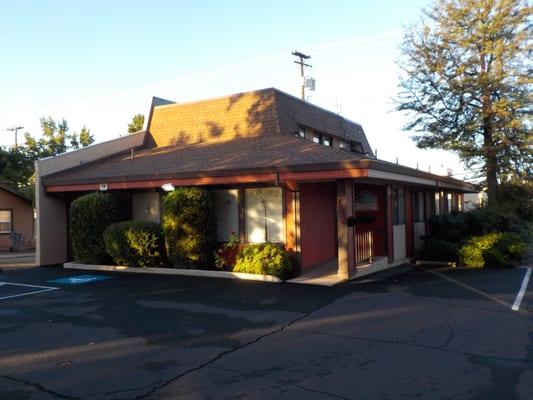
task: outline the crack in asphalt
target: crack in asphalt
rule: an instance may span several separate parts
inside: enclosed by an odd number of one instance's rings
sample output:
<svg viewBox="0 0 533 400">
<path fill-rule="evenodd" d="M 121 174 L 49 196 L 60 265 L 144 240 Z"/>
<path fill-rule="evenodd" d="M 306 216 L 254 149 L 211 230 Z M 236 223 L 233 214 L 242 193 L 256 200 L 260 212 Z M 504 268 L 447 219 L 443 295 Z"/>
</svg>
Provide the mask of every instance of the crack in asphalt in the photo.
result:
<svg viewBox="0 0 533 400">
<path fill-rule="evenodd" d="M 345 400 L 354 400 L 353 398 L 349 398 L 344 396 L 333 393 L 310 388 L 290 380 L 280 380 L 270 377 L 266 374 L 254 373 L 244 373 L 239 370 L 225 367 L 215 367 L 218 369 L 226 371 L 231 372 L 237 373 L 243 377 L 258 377 L 273 382 L 277 384 L 286 385 L 290 385 L 305 391 L 328 396 L 328 397 Z"/>
<path fill-rule="evenodd" d="M 446 311 L 447 315 L 444 321 L 445 324 L 449 332 L 449 336 L 440 348 L 443 349 L 447 347 L 453 340 L 455 336 L 455 332 L 450 323 L 453 317 L 453 315 L 449 309 L 447 310 Z"/>
<path fill-rule="evenodd" d="M 55 397 L 63 399 L 74 400 L 80 400 L 80 398 L 63 394 L 52 390 L 47 388 L 40 384 L 25 380 L 5 375 L 0 375 L 0 378 L 3 379 L 33 387 L 40 392 L 46 393 Z"/>
<path fill-rule="evenodd" d="M 195 367 L 186 370 L 172 378 L 160 384 L 155 386 L 148 392 L 134 398 L 133 400 L 137 400 L 144 399 L 172 383 L 176 382 L 191 373 L 204 369 L 217 361 L 228 355 L 250 346 L 266 338 L 281 332 L 285 330 L 294 324 L 306 318 L 315 312 L 337 300 L 336 298 L 335 298 L 307 312 L 302 314 L 298 317 L 279 327 L 264 334 L 260 335 L 253 339 L 247 342 L 233 348 L 220 353 L 209 360 Z"/>
<path fill-rule="evenodd" d="M 329 333 L 311 330 L 307 329 L 295 328 L 293 329 L 303 332 L 320 335 L 334 337 L 351 340 L 355 340 L 367 342 L 391 345 L 396 345 L 419 348 L 427 350 L 435 350 L 450 353 L 463 355 L 471 357 L 473 356 L 483 358 L 490 360 L 510 362 L 527 363 L 533 364 L 533 359 L 526 358 L 522 359 L 503 357 L 472 353 L 456 350 L 447 349 L 442 346 L 432 346 L 394 340 L 369 338 L 367 337 L 362 337 Z"/>
</svg>

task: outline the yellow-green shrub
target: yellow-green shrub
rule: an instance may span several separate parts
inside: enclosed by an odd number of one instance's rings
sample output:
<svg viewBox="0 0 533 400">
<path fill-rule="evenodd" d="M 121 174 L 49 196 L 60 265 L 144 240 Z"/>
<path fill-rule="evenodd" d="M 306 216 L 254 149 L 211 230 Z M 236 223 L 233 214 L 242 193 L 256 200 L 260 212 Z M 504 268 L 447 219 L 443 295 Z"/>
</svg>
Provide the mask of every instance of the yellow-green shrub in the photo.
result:
<svg viewBox="0 0 533 400">
<path fill-rule="evenodd" d="M 233 271 L 238 272 L 273 275 L 283 280 L 291 276 L 293 270 L 286 251 L 283 247 L 269 243 L 262 244 L 251 244 L 242 249 L 238 255 Z"/>
<path fill-rule="evenodd" d="M 107 251 L 115 263 L 119 265 L 125 265 L 131 267 L 160 267 L 166 265 L 166 255 L 162 229 L 159 223 L 135 221 L 126 221 L 110 225 L 104 232 L 103 236 Z"/>
<path fill-rule="evenodd" d="M 111 224 L 118 220 L 118 206 L 111 194 L 97 192 L 81 196 L 73 201 L 69 209 L 70 219 L 70 233 L 73 250 L 76 260 L 84 263 L 97 264 L 109 262 L 103 238 L 103 231 Z"/>
<path fill-rule="evenodd" d="M 216 239 L 216 220 L 212 196 L 207 190 L 198 188 L 177 188 L 166 196 L 164 200 L 164 213 L 162 225 L 165 237 L 168 257 L 173 266 L 184 268 L 209 268 L 214 266 L 214 254 L 217 246 Z"/>
</svg>

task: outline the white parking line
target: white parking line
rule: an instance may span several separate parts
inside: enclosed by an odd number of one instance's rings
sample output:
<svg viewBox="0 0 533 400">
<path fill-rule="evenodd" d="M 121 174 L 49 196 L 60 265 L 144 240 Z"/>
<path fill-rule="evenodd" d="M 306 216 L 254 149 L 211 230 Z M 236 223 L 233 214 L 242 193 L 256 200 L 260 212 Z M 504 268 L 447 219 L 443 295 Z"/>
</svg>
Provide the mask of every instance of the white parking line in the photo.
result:
<svg viewBox="0 0 533 400">
<path fill-rule="evenodd" d="M 43 286 L 17 283 L 7 282 L 0 282 L 0 286 L 8 285 L 24 287 L 37 288 L 41 290 L 36 290 L 24 293 L 13 295 L 8 296 L 0 297 L 0 300 L 9 299 L 19 297 L 46 292 L 59 289 L 58 287 Z"/>
<path fill-rule="evenodd" d="M 528 268 L 523 280 L 521 287 L 518 293 L 512 308 L 513 311 L 518 311 L 520 307 L 523 298 L 526 291 L 531 274 L 532 268 Z"/>
</svg>

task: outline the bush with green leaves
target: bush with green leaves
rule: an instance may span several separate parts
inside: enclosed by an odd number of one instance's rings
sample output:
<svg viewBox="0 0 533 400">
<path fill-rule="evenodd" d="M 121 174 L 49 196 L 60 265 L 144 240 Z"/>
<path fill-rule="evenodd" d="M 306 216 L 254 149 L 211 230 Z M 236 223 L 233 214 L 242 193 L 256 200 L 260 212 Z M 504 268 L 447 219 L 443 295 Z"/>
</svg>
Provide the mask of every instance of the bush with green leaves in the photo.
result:
<svg viewBox="0 0 533 400">
<path fill-rule="evenodd" d="M 162 225 L 165 237 L 167 252 L 170 263 L 174 266 L 180 268 L 210 268 L 214 266 L 214 254 L 217 247 L 216 236 L 216 221 L 213 198 L 207 190 L 199 188 L 177 188 L 172 192 L 168 193 L 164 200 L 164 212 Z"/>
<path fill-rule="evenodd" d="M 110 262 L 106 250 L 103 235 L 104 230 L 110 225 L 118 221 L 118 206 L 116 201 L 111 194 L 107 193 L 96 192 L 79 197 L 71 203 L 70 210 L 70 235 L 75 259 L 83 263 L 98 264 Z"/>
<path fill-rule="evenodd" d="M 519 265 L 523 258 L 527 248 L 527 244 L 521 240 L 520 236 L 516 233 L 490 233 L 480 236 L 476 236 L 469 239 L 459 250 L 459 257 L 460 263 L 466 266 L 475 268 L 490 267 L 513 267 Z"/>
<path fill-rule="evenodd" d="M 243 248 L 238 255 L 233 271 L 247 273 L 272 275 L 284 280 L 292 276 L 293 268 L 291 264 L 287 253 L 284 248 L 278 245 L 270 243 L 264 243 L 262 244 L 251 244 Z"/>
<path fill-rule="evenodd" d="M 104 232 L 103 236 L 107 251 L 110 256 L 117 265 L 123 265 L 131 267 L 140 267 L 144 268 L 155 267 L 161 267 L 166 265 L 166 254 L 163 233 L 160 224 L 153 222 L 131 221 L 124 221 L 109 226 Z"/>
<path fill-rule="evenodd" d="M 455 262 L 458 260 L 458 256 L 459 244 L 443 240 L 432 239 L 428 239 L 425 244 L 425 246 L 420 256 L 422 260 L 440 261 L 447 262 Z"/>
</svg>

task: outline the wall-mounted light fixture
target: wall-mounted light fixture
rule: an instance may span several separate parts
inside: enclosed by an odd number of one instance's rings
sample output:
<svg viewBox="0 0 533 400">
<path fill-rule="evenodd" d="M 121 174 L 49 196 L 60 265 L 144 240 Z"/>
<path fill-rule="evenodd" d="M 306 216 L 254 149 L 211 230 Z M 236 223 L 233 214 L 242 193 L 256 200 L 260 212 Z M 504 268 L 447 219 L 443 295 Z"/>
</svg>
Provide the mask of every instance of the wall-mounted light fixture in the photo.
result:
<svg viewBox="0 0 533 400">
<path fill-rule="evenodd" d="M 175 188 L 173 184 L 171 183 L 166 183 L 161 186 L 161 187 L 164 191 L 169 192 L 173 191 Z"/>
</svg>

